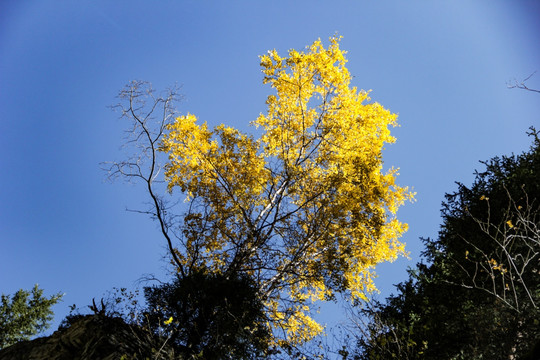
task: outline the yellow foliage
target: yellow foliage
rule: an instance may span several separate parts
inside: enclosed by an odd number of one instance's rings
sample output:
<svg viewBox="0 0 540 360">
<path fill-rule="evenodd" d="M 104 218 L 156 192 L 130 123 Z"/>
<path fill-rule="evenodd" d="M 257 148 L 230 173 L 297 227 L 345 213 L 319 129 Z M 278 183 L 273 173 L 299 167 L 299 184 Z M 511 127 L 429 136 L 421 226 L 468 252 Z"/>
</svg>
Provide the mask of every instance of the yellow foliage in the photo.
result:
<svg viewBox="0 0 540 360">
<path fill-rule="evenodd" d="M 303 343 L 323 330 L 310 316 L 313 302 L 330 298 L 337 292 L 356 298 L 363 298 L 375 289 L 372 278 L 375 265 L 383 261 L 391 261 L 404 253 L 404 245 L 398 240 L 408 228 L 394 217 L 398 207 L 414 195 L 406 188 L 396 185 L 397 169 L 383 172 L 382 152 L 385 143 L 394 143 L 388 127 L 396 125 L 397 116 L 377 103 L 370 102 L 368 93 L 350 85 L 351 77 L 346 67 L 345 52 L 339 49 L 339 38 L 333 37 L 327 50 L 318 39 L 304 52 L 290 50 L 287 57 L 280 57 L 274 49 L 260 58 L 264 81 L 276 91 L 266 99 L 267 111 L 251 123 L 263 131 L 259 140 L 223 124 L 210 131 L 206 123 L 199 125 L 194 115 L 181 116 L 169 127 L 161 148 L 170 158 L 165 170 L 169 190 L 179 189 L 186 194 L 191 209 L 184 223 L 183 249 L 179 251 L 186 266 L 204 267 L 215 272 L 245 272 L 257 280 L 268 307 L 269 318 L 274 329 L 282 329 L 288 342 Z"/>
</svg>

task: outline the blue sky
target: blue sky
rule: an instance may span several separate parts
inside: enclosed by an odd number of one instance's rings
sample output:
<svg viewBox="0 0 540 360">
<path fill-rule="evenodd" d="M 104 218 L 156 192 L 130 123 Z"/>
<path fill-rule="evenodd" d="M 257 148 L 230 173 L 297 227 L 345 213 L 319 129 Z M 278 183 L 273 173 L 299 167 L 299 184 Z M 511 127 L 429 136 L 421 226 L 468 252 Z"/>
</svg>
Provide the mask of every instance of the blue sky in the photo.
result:
<svg viewBox="0 0 540 360">
<path fill-rule="evenodd" d="M 455 190 L 455 181 L 470 183 L 479 160 L 526 150 L 530 143 L 525 133 L 530 125 L 539 127 L 540 95 L 530 92 L 507 89 L 507 82 L 522 79 L 538 70 L 527 84 L 540 89 L 540 4 L 536 1 L 275 1 L 271 2 L 253 1 L 19 1 L 1 0 L 0 13 L 0 292 L 8 294 L 37 283 L 49 293 L 64 292 L 64 301 L 55 307 L 55 326 L 69 312 L 69 305 L 85 306 L 115 286 L 131 287 L 146 272 L 166 278 L 165 245 L 155 223 L 141 215 L 125 212 L 125 208 L 142 208 L 145 199 L 142 187 L 107 182 L 98 163 L 120 159 L 124 125 L 107 106 L 116 103 L 115 95 L 131 79 L 149 80 L 159 90 L 178 82 L 185 97 L 178 110 L 182 113 L 190 112 L 212 125 L 223 123 L 251 131 L 247 124 L 265 110 L 265 98 L 271 89 L 263 85 L 257 56 L 275 48 L 283 55 L 290 48 L 302 49 L 318 38 L 325 40 L 336 33 L 343 36 L 341 47 L 348 51 L 348 66 L 355 86 L 372 91 L 371 98 L 399 115 L 400 127 L 393 130 L 398 142 L 386 148 L 384 165 L 400 167 L 399 184 L 414 187 L 418 201 L 404 206 L 397 215 L 411 227 L 404 238 L 411 257 L 380 266 L 377 283 L 384 297 L 393 290 L 392 285 L 406 278 L 406 268 L 419 261 L 420 236 L 436 236 L 440 221 L 439 212 L 444 193 Z"/>
</svg>

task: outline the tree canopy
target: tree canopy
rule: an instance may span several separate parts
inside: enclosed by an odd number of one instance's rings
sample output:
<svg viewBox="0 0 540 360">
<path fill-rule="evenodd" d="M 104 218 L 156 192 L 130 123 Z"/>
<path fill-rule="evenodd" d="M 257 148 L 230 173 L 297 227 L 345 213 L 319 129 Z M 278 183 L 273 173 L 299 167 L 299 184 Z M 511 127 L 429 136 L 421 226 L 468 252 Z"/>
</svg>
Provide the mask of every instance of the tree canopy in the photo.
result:
<svg viewBox="0 0 540 360">
<path fill-rule="evenodd" d="M 410 274 L 409 280 L 397 286 L 398 293 L 364 312 L 371 320 L 368 333 L 360 342 L 363 359 L 384 359 L 388 358 L 411 359 L 508 359 L 522 356 L 532 349 L 540 332 L 538 308 L 540 304 L 540 282 L 538 278 L 540 254 L 540 143 L 537 132 L 533 129 L 534 144 L 529 151 L 519 155 L 497 157 L 483 163 L 486 169 L 478 173 L 471 187 L 458 183 L 458 191 L 446 195 L 442 210 L 443 223 L 438 238 L 424 240 L 426 248 L 423 254 L 428 263 L 420 263 Z"/>
<path fill-rule="evenodd" d="M 270 351 L 270 333 L 264 314 L 264 308 L 253 280 L 245 276 L 241 278 L 228 278 L 222 274 L 193 273 L 186 277 L 176 279 L 172 282 L 144 288 L 147 306 L 139 323 L 148 325 L 150 329 L 163 329 L 165 334 L 182 358 L 225 359 L 251 359 L 266 358 Z"/>
<path fill-rule="evenodd" d="M 63 294 L 57 294 L 53 295 L 49 298 L 43 296 L 43 290 L 36 285 L 31 291 L 21 289 L 11 296 L 2 294 L 0 306 L 0 349 L 4 348 L 22 340 L 28 340 L 33 336 L 49 328 L 53 314 L 51 307 L 58 302 L 62 298 Z"/>
</svg>

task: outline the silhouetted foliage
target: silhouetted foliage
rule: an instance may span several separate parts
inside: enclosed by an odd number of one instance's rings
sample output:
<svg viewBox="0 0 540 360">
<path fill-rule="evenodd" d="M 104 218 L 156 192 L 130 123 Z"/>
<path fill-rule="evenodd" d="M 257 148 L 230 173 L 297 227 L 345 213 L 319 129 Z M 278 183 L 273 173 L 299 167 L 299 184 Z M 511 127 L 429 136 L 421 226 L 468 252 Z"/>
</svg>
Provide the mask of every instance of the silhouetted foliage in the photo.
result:
<svg viewBox="0 0 540 360">
<path fill-rule="evenodd" d="M 370 319 L 366 332 L 359 340 L 356 359 L 503 359 L 518 358 L 528 352 L 533 353 L 533 347 L 540 337 L 540 275 L 540 144 L 538 133 L 533 129 L 534 144 L 529 151 L 520 155 L 497 157 L 485 162 L 485 171 L 477 173 L 471 188 L 458 182 L 458 191 L 447 195 L 442 210 L 443 223 L 437 239 L 424 239 L 426 250 L 422 253 L 427 262 L 418 264 L 417 268 L 409 272 L 409 279 L 397 286 L 398 293 L 386 299 L 385 303 L 375 302 L 372 308 L 364 310 L 362 315 Z"/>
<path fill-rule="evenodd" d="M 270 334 L 264 312 L 264 308 L 255 285 L 247 277 L 237 278 L 229 278 L 221 274 L 209 274 L 202 272 L 196 272 L 186 277 L 176 279 L 170 283 L 145 288 L 145 295 L 148 305 L 147 311 L 144 315 L 152 329 L 158 329 L 168 335 L 178 350 L 186 356 L 198 356 L 205 359 L 250 359 L 262 357 L 266 354 L 269 347 Z"/>
</svg>

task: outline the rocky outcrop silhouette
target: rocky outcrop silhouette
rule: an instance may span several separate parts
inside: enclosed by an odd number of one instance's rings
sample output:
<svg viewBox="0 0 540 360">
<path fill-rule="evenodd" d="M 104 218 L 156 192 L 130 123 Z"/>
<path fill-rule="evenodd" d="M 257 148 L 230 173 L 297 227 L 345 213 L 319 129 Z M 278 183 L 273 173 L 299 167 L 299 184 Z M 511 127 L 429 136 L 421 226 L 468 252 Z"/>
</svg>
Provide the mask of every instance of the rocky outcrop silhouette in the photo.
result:
<svg viewBox="0 0 540 360">
<path fill-rule="evenodd" d="M 157 339 L 148 332 L 138 327 L 125 323 L 121 318 L 106 316 L 102 314 L 79 316 L 72 320 L 70 327 L 60 328 L 50 336 L 17 343 L 0 351 L 0 360 L 70 360 L 77 359 L 81 360 L 152 359 L 171 359 L 175 358 L 173 351 L 164 341 Z"/>
</svg>

